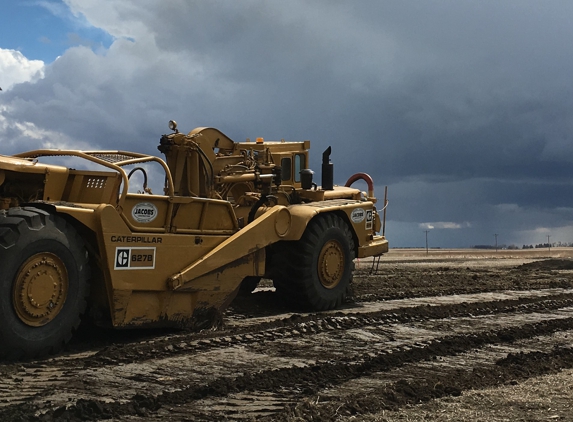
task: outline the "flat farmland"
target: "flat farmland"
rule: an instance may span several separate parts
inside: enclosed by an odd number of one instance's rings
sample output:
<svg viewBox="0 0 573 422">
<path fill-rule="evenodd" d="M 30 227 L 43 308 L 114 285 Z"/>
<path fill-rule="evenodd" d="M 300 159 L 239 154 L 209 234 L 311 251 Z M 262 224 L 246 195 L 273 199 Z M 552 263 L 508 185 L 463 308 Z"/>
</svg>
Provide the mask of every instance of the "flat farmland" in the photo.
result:
<svg viewBox="0 0 573 422">
<path fill-rule="evenodd" d="M 114 331 L 83 325 L 64 352 L 48 359 L 16 363 L 0 362 L 0 420 L 224 421 L 458 421 L 573 420 L 573 247 L 525 250 L 449 250 L 395 249 L 377 261 L 357 259 L 352 295 L 340 310 L 312 314 L 283 303 L 267 279 L 251 294 L 237 296 L 229 308 L 202 329 L 188 330 Z"/>
</svg>

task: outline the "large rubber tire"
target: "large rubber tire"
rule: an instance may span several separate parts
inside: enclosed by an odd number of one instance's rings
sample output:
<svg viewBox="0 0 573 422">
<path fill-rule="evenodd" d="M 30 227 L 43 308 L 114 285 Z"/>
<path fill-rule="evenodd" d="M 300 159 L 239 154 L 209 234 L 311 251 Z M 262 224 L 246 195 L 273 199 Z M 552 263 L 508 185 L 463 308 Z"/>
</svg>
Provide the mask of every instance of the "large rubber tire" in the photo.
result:
<svg viewBox="0 0 573 422">
<path fill-rule="evenodd" d="M 284 296 L 289 300 L 303 307 L 321 311 L 335 308 L 341 305 L 347 297 L 353 275 L 355 251 L 353 237 L 347 224 L 342 218 L 335 214 L 322 214 L 312 219 L 300 240 L 293 242 L 280 242 L 274 250 L 273 261 L 275 266 L 274 271 L 273 281 L 278 293 Z"/>
<path fill-rule="evenodd" d="M 81 316 L 85 310 L 89 291 L 89 278 L 88 255 L 85 245 L 75 229 L 62 218 L 37 208 L 27 207 L 0 211 L 0 358 L 21 359 L 44 356 L 59 351 L 70 339 L 74 330 L 79 326 Z"/>
</svg>

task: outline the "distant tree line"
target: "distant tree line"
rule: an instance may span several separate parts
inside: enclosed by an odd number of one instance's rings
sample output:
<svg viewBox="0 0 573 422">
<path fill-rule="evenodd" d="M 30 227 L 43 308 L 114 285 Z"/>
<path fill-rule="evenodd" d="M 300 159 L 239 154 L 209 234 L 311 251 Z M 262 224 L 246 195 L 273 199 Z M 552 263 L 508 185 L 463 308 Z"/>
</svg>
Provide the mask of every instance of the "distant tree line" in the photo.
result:
<svg viewBox="0 0 573 422">
<path fill-rule="evenodd" d="M 523 245 L 523 249 L 545 248 L 552 247 L 573 247 L 573 242 L 562 242 L 558 242 L 546 243 L 542 243 L 534 245 Z"/>
<path fill-rule="evenodd" d="M 522 249 L 548 248 L 551 247 L 573 247 L 573 242 L 555 242 L 551 243 L 541 243 L 533 245 L 532 244 L 528 245 L 524 244 L 521 248 Z M 520 247 L 514 244 L 508 245 L 503 244 L 497 246 L 497 249 L 501 249 L 514 250 L 520 249 Z M 478 249 L 496 249 L 496 246 L 492 245 L 476 245 L 471 248 Z"/>
<path fill-rule="evenodd" d="M 497 246 L 497 249 L 508 249 L 512 250 L 519 249 L 519 247 L 515 245 L 508 245 L 502 244 Z M 492 245 L 476 245 L 472 247 L 476 249 L 496 249 L 496 246 Z"/>
</svg>

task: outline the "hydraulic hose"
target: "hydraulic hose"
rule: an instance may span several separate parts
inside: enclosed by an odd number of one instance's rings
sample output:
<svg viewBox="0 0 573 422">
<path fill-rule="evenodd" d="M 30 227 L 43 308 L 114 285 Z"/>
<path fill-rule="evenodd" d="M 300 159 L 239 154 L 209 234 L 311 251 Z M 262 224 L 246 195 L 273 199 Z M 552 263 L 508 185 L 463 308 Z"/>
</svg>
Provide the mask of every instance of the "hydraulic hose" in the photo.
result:
<svg viewBox="0 0 573 422">
<path fill-rule="evenodd" d="M 367 183 L 368 187 L 368 197 L 370 198 L 374 198 L 374 184 L 373 180 L 371 176 L 365 173 L 360 172 L 355 174 L 349 178 L 345 185 L 346 187 L 350 187 L 355 181 L 359 180 L 363 180 Z"/>
</svg>

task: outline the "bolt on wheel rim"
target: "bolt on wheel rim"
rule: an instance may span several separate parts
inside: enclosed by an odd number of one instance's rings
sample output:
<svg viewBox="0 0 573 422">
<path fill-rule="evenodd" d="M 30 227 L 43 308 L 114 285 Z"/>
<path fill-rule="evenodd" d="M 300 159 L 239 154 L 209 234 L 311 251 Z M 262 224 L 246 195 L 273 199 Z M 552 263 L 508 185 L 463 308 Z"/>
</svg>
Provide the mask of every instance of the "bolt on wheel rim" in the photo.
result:
<svg viewBox="0 0 573 422">
<path fill-rule="evenodd" d="M 68 291 L 68 274 L 64 263 L 59 257 L 51 253 L 40 253 L 34 255 L 24 262 L 16 274 L 13 292 L 13 302 L 16 313 L 20 320 L 27 325 L 35 327 L 43 326 L 53 320 L 60 312 L 66 299 Z"/>
<path fill-rule="evenodd" d="M 323 286 L 328 289 L 333 289 L 339 284 L 342 279 L 344 271 L 345 256 L 341 244 L 334 240 L 329 240 L 323 247 L 319 255 L 319 265 L 318 272 L 320 281 Z"/>
</svg>

